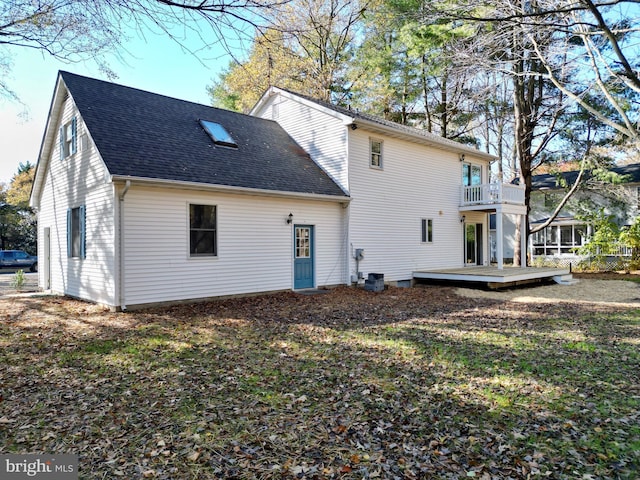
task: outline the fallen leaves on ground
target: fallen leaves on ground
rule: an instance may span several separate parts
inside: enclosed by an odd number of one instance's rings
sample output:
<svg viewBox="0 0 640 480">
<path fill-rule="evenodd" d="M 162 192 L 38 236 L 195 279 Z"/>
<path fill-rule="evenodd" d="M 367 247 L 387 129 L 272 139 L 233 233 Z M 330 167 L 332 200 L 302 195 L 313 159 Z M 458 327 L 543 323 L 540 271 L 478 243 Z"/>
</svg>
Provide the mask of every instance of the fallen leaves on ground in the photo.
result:
<svg viewBox="0 0 640 480">
<path fill-rule="evenodd" d="M 519 478 L 634 478 L 640 466 L 640 311 L 581 305 L 518 304 L 460 297 L 444 286 L 370 292 L 342 287 L 323 295 L 276 294 L 125 313 L 112 313 L 97 306 L 65 298 L 16 298 L 0 301 L 0 453 L 74 453 L 80 457 L 80 478 L 229 479 L 233 478 L 382 479 L 456 478 L 500 479 Z"/>
</svg>

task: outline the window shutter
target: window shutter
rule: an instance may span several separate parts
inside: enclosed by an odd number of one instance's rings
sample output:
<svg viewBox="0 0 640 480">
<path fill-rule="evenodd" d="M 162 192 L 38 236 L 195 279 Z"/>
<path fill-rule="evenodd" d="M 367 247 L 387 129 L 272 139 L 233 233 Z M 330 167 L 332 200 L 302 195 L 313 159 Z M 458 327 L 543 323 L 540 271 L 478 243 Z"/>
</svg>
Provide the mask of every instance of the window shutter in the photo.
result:
<svg viewBox="0 0 640 480">
<path fill-rule="evenodd" d="M 60 160 L 64 160 L 64 126 L 59 127 L 59 134 Z"/>
<path fill-rule="evenodd" d="M 72 209 L 68 207 L 67 212 L 67 256 L 70 257 L 72 256 Z"/>
<path fill-rule="evenodd" d="M 84 259 L 86 256 L 86 209 L 84 205 L 79 207 L 79 213 L 80 223 L 79 227 L 80 235 L 80 258 Z"/>
<path fill-rule="evenodd" d="M 70 154 L 75 154 L 77 150 L 77 123 L 75 115 L 72 119 L 71 128 L 72 126 L 72 133 L 71 150 Z"/>
</svg>

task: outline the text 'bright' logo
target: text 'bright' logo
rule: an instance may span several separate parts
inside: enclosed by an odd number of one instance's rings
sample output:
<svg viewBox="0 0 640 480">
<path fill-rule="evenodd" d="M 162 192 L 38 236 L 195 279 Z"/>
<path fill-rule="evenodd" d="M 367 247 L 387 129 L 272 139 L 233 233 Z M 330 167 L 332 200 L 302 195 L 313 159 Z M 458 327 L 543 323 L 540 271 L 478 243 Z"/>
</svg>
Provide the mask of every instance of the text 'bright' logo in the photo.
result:
<svg viewBox="0 0 640 480">
<path fill-rule="evenodd" d="M 0 479 L 15 480 L 30 479 L 34 478 L 52 480 L 73 480 L 77 479 L 77 455 L 56 455 L 55 457 L 47 455 L 35 455 L 31 454 L 19 455 L 13 455 L 0 455 Z"/>
<path fill-rule="evenodd" d="M 29 476 L 32 477 L 40 473 L 52 473 L 53 471 L 51 461 L 42 462 L 40 459 L 29 463 L 27 460 L 23 460 L 22 463 L 16 463 L 12 462 L 8 459 L 6 459 L 6 466 L 5 473 L 25 473 Z"/>
</svg>

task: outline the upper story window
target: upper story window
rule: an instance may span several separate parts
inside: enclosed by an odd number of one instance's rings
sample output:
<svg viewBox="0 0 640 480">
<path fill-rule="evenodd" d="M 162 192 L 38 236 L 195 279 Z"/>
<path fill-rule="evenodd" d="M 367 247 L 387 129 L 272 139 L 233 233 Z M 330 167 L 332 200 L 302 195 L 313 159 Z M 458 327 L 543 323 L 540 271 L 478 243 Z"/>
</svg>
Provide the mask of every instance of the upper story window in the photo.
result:
<svg viewBox="0 0 640 480">
<path fill-rule="evenodd" d="M 89 148 L 89 144 L 88 135 L 85 133 L 79 136 L 80 151 L 87 151 Z"/>
<path fill-rule="evenodd" d="M 463 186 L 467 186 L 478 185 L 482 184 L 482 166 L 468 163 L 463 163 Z"/>
<path fill-rule="evenodd" d="M 374 139 L 370 139 L 370 167 L 374 168 L 383 169 L 383 160 L 382 156 L 383 148 L 383 144 L 382 140 Z"/>
<path fill-rule="evenodd" d="M 237 148 L 237 143 L 222 125 L 218 123 L 205 120 L 200 120 L 201 124 L 205 130 L 213 140 L 215 144 L 228 147 Z"/>
<path fill-rule="evenodd" d="M 77 147 L 77 123 L 75 115 L 69 122 L 60 127 L 59 137 L 60 145 L 60 158 L 63 159 L 71 155 L 76 153 Z"/>
<path fill-rule="evenodd" d="M 216 206 L 210 205 L 189 204 L 189 224 L 190 246 L 190 256 L 217 256 L 217 223 Z"/>
</svg>

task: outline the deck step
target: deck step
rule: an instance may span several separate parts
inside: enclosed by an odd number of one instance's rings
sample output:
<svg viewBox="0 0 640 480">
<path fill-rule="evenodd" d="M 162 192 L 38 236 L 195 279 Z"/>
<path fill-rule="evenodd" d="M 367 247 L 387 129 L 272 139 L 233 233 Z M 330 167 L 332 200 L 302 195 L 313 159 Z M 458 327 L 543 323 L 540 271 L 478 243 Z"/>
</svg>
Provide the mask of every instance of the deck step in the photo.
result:
<svg viewBox="0 0 640 480">
<path fill-rule="evenodd" d="M 572 278 L 574 277 L 570 274 L 567 274 L 563 275 L 559 275 L 553 276 L 553 280 L 557 283 L 561 285 L 568 285 L 566 286 L 574 285 L 580 282 L 579 281 L 579 280 Z"/>
</svg>

